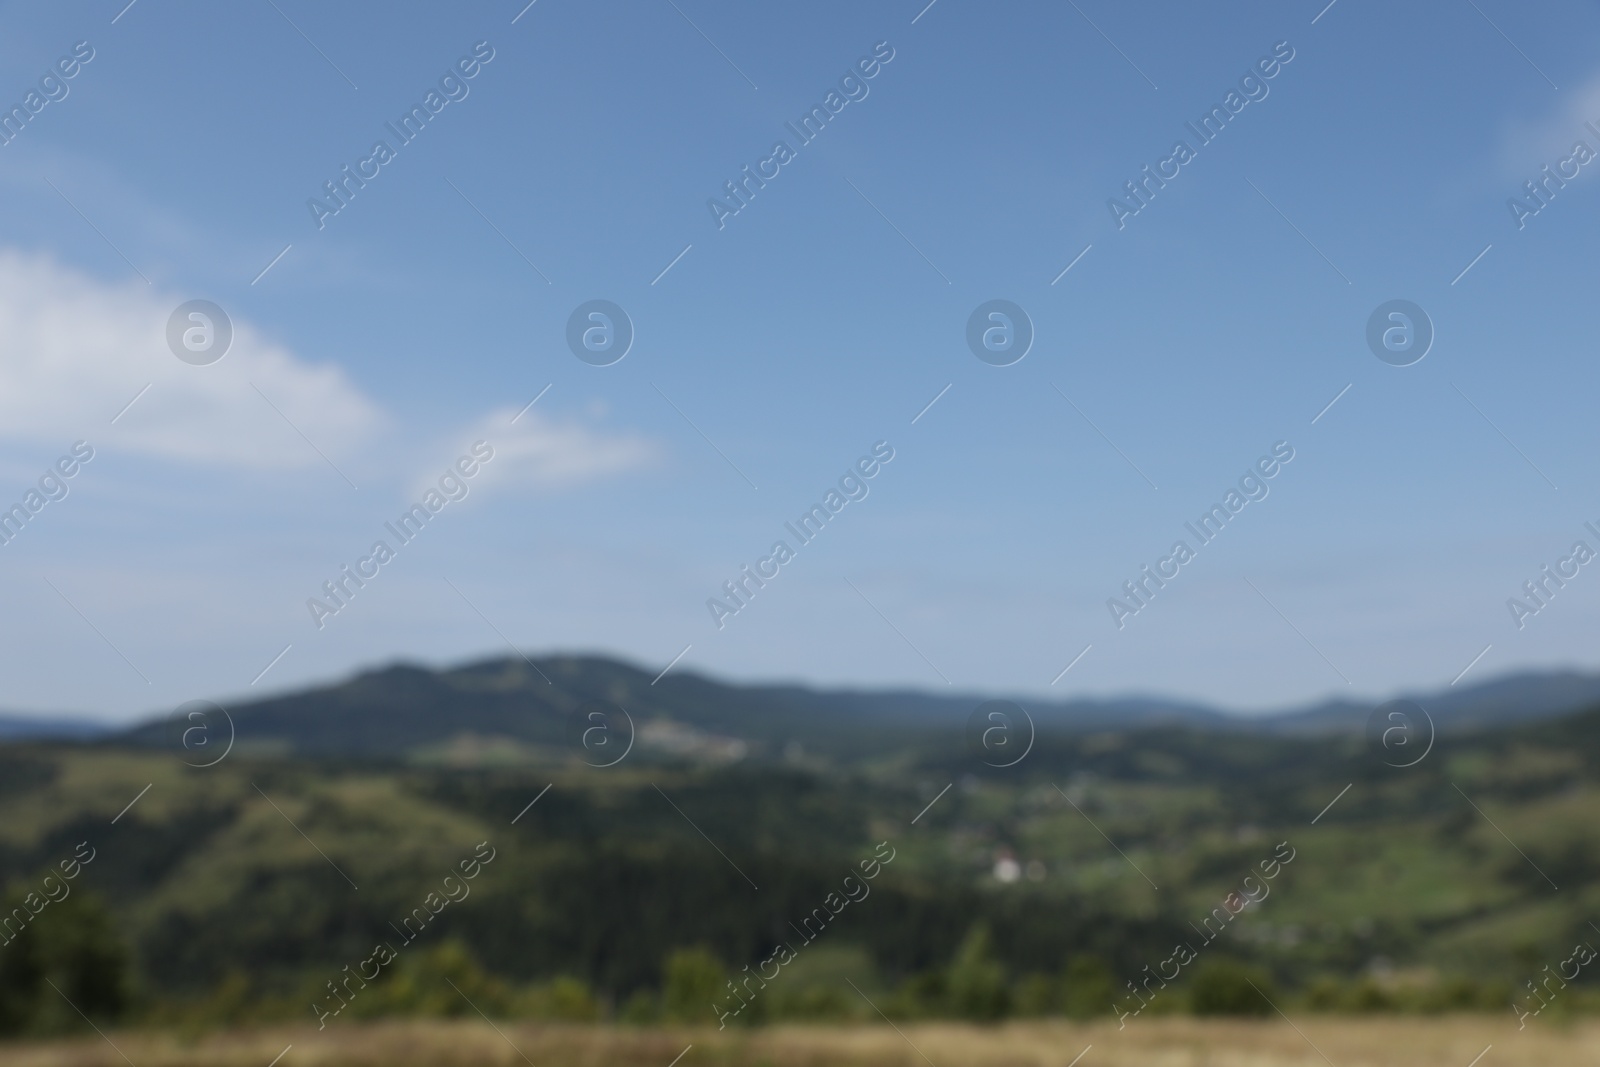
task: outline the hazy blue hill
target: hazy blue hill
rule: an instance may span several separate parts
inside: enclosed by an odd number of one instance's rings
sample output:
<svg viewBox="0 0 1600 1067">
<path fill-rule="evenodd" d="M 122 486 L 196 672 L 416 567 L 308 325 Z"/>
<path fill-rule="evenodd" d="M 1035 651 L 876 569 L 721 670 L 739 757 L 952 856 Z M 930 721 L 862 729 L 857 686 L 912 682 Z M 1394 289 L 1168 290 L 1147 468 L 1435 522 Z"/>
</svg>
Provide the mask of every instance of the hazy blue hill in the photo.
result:
<svg viewBox="0 0 1600 1067">
<path fill-rule="evenodd" d="M 656 681 L 654 673 L 623 661 L 599 656 L 551 656 L 528 661 L 512 657 L 487 659 L 440 670 L 409 664 L 389 665 L 336 683 L 240 704 L 226 703 L 241 740 L 297 753 L 329 756 L 399 758 L 465 738 L 508 742 L 552 755 L 572 751 L 584 725 L 579 712 L 588 701 L 609 701 L 625 709 L 642 732 L 642 756 L 655 744 L 678 752 L 719 751 L 738 741 L 740 756 L 762 760 L 803 753 L 847 761 L 880 757 L 907 749 L 958 745 L 969 717 L 989 696 L 898 690 L 825 690 L 796 685 L 738 685 L 679 669 Z M 1199 704 L 1154 697 L 1052 702 L 1021 698 L 1043 737 L 1170 726 L 1200 732 L 1317 736 L 1360 733 L 1375 704 L 1356 701 L 1331 701 L 1308 708 L 1261 715 L 1239 716 Z M 1441 736 L 1558 716 L 1600 703 L 1600 676 L 1565 672 L 1515 675 L 1412 698 L 1429 711 Z M 112 736 L 116 741 L 144 746 L 174 745 L 178 731 L 165 716 Z M 94 728 L 80 723 L 51 731 L 46 720 L 15 719 L 18 733 L 6 734 L 6 720 L 0 717 L 0 737 L 90 738 Z"/>
<path fill-rule="evenodd" d="M 87 740 L 114 733 L 115 728 L 105 723 L 85 717 L 65 715 L 32 714 L 0 712 L 0 740 L 11 741 L 43 739 L 66 740 Z"/>
<path fill-rule="evenodd" d="M 1420 704 L 1433 718 L 1441 736 L 1524 723 L 1565 715 L 1600 703 L 1600 676 L 1567 671 L 1563 672 L 1524 672 L 1503 676 L 1477 685 L 1448 688 L 1438 692 L 1409 694 L 1404 698 Z M 1305 709 L 1261 719 L 1261 727 L 1278 733 L 1311 735 L 1360 732 L 1375 704 L 1350 701 L 1330 701 Z"/>
</svg>

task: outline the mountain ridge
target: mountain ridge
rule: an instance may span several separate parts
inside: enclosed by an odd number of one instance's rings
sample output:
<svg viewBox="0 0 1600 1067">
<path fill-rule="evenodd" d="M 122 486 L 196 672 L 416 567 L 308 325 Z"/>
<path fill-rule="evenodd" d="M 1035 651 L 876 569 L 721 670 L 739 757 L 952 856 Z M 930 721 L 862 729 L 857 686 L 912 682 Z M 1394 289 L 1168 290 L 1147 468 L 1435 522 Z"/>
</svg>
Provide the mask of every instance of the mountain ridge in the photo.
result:
<svg viewBox="0 0 1600 1067">
<path fill-rule="evenodd" d="M 224 706 L 238 738 L 302 754 L 396 757 L 447 744 L 458 738 L 499 739 L 549 752 L 578 746 L 591 724 L 586 703 L 603 700 L 625 711 L 635 730 L 651 721 L 678 730 L 676 745 L 739 742 L 747 754 L 769 757 L 798 750 L 849 760 L 888 752 L 927 739 L 960 733 L 981 703 L 1007 699 L 1025 709 L 1041 733 L 1079 734 L 1173 727 L 1198 731 L 1307 736 L 1358 734 L 1379 702 L 1337 699 L 1266 714 L 1245 715 L 1190 701 L 1144 695 L 1052 701 L 903 689 L 818 688 L 795 683 L 759 684 L 733 683 L 688 670 L 656 678 L 640 666 L 610 656 L 571 654 L 540 658 L 488 657 L 438 669 L 403 660 L 356 672 L 343 680 Z M 1600 676 L 1570 671 L 1513 673 L 1468 687 L 1405 695 L 1426 710 L 1440 734 L 1489 729 L 1557 717 L 1600 705 Z M 174 743 L 177 719 L 170 713 L 96 735 L 102 741 L 144 746 Z"/>
</svg>

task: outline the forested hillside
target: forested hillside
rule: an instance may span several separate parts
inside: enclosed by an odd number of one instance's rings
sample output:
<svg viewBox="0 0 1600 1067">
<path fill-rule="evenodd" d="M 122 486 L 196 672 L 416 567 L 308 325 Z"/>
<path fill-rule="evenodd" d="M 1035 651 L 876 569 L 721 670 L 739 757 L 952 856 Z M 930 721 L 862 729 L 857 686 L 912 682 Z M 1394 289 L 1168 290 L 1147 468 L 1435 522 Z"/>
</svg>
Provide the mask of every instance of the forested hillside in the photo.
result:
<svg viewBox="0 0 1600 1067">
<path fill-rule="evenodd" d="M 445 976 L 506 1012 L 698 1018 L 750 1002 L 740 1021 L 864 1011 L 845 978 L 897 1014 L 1105 1013 L 1132 1004 L 1127 986 L 1189 941 L 1200 958 L 1153 1011 L 1206 1005 L 1196 994 L 1239 967 L 1313 1007 L 1484 1006 L 1499 1009 L 1539 962 L 1583 936 L 1600 900 L 1582 885 L 1600 871 L 1600 711 L 1438 742 L 1411 767 L 1362 737 L 1308 740 L 1167 728 L 1041 736 L 1015 767 L 987 767 L 958 737 L 919 739 L 861 760 L 794 747 L 760 762 L 717 748 L 662 749 L 596 768 L 580 743 L 526 748 L 465 745 L 357 760 L 251 753 L 248 738 L 210 767 L 179 746 L 116 743 L 7 746 L 0 761 L 0 866 L 16 907 L 40 908 L 21 936 L 46 938 L 70 905 L 44 898 L 52 871 L 76 910 L 108 916 L 83 958 L 111 961 L 127 980 L 98 999 L 108 1012 L 205 1017 L 333 1012 L 338 990 L 351 1013 L 464 1009 Z M 778 967 L 769 994 L 735 1000 L 724 980 Z M 6 969 L 0 949 L 0 981 L 13 999 L 33 995 L 40 978 Z M 61 863 L 92 853 L 65 883 Z"/>
</svg>

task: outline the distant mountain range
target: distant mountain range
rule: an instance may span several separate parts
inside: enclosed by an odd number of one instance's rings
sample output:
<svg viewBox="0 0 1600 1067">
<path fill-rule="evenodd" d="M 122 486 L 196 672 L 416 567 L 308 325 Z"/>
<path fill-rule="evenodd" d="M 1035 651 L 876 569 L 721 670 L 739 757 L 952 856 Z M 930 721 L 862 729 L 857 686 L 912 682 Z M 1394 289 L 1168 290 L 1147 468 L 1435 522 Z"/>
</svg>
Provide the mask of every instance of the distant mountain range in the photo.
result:
<svg viewBox="0 0 1600 1067">
<path fill-rule="evenodd" d="M 811 755 L 849 762 L 959 737 L 984 695 L 945 695 L 912 690 L 824 690 L 794 685 L 739 685 L 679 670 L 655 682 L 651 673 L 627 662 L 598 656 L 555 656 L 538 659 L 494 658 L 440 670 L 402 663 L 367 671 L 341 682 L 245 703 L 225 704 L 237 743 L 248 751 L 358 758 L 439 760 L 578 756 L 598 763 L 621 751 L 630 734 L 642 752 L 710 760 Z M 1271 714 L 1240 715 L 1199 704 L 1153 697 L 1048 702 L 1018 698 L 1044 735 L 1175 727 L 1204 732 L 1243 732 L 1302 737 L 1360 732 L 1376 704 L 1333 700 Z M 1508 675 L 1485 683 L 1407 696 L 1427 709 L 1442 735 L 1492 729 L 1600 707 L 1600 675 L 1549 672 Z M 193 722 L 168 715 L 126 729 L 39 716 L 0 715 L 0 740 L 45 739 L 90 740 L 147 747 L 177 746 Z M 612 711 L 608 720 L 589 716 L 592 701 L 607 701 L 625 711 L 633 729 Z"/>
<path fill-rule="evenodd" d="M 1600 705 L 1600 676 L 1575 672 L 1525 672 L 1506 675 L 1474 686 L 1454 687 L 1431 693 L 1404 694 L 1400 699 L 1408 699 L 1425 708 L 1443 734 L 1500 728 L 1584 711 Z M 1252 723 L 1254 727 L 1281 734 L 1314 735 L 1361 729 L 1375 704 L 1344 701 L 1329 701 L 1308 708 L 1272 715 Z"/>
<path fill-rule="evenodd" d="M 116 733 L 116 727 L 88 717 L 0 712 L 0 741 L 45 740 L 85 740 Z"/>
</svg>

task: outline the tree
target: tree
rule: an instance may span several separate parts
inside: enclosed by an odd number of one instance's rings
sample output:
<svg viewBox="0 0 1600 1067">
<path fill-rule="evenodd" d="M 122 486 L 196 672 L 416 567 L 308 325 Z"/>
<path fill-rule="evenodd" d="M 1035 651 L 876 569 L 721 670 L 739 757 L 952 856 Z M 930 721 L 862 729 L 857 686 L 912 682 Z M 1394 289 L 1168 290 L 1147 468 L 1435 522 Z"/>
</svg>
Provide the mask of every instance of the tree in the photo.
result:
<svg viewBox="0 0 1600 1067">
<path fill-rule="evenodd" d="M 0 949 L 0 1032 L 9 1033 L 81 1025 L 80 1012 L 91 1019 L 113 1020 L 126 1009 L 131 998 L 129 955 L 105 906 L 96 898 L 80 890 L 58 900 L 47 900 L 36 893 L 12 892 L 0 904 L 0 916 L 30 918 Z"/>
<path fill-rule="evenodd" d="M 951 1009 L 959 1016 L 977 1021 L 994 1021 L 1004 1016 L 1011 1006 L 1004 968 L 993 956 L 989 929 L 981 923 L 969 932 L 959 948 L 949 968 L 948 992 Z"/>
<path fill-rule="evenodd" d="M 44 969 L 38 938 L 29 934 L 25 927 L 20 934 L 0 948 L 0 1033 L 10 1035 L 22 1032 L 37 1014 L 40 995 L 44 988 Z M 22 907 L 20 894 L 7 895 L 3 905 L 8 915 L 12 906 Z"/>
</svg>

